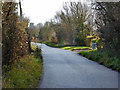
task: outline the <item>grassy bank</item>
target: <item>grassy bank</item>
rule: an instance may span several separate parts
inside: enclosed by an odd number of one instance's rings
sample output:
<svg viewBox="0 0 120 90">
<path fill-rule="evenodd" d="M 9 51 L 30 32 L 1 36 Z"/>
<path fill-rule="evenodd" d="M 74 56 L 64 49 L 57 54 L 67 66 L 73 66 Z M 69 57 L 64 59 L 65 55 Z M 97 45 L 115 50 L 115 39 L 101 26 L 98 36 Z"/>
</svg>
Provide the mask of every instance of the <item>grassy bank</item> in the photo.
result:
<svg viewBox="0 0 120 90">
<path fill-rule="evenodd" d="M 118 55 L 114 55 L 114 53 L 109 51 L 103 51 L 92 50 L 88 51 L 83 51 L 79 52 L 79 54 L 87 58 L 99 63 L 104 65 L 105 66 L 110 68 L 114 70 L 120 71 L 120 59 L 116 56 Z"/>
<path fill-rule="evenodd" d="M 55 44 L 51 42 L 42 42 L 45 44 L 51 47 L 59 48 L 67 50 L 91 50 L 91 47 L 84 46 L 72 45 L 65 45 L 59 44 Z"/>
<path fill-rule="evenodd" d="M 32 45 L 32 48 L 35 50 L 34 53 L 33 53 L 29 55 L 25 56 L 18 61 L 17 61 L 13 64 L 10 66 L 4 66 L 3 71 L 4 72 L 3 77 L 3 88 L 35 88 L 37 87 L 39 83 L 39 79 L 41 75 L 42 71 L 42 61 L 41 50 L 36 48 L 36 46 Z M 9 70 L 6 72 L 4 71 Z"/>
<path fill-rule="evenodd" d="M 72 51 L 77 50 L 91 50 L 91 48 L 90 47 L 82 46 L 67 46 L 65 47 L 61 47 L 61 49 L 70 50 L 74 50 Z"/>
</svg>

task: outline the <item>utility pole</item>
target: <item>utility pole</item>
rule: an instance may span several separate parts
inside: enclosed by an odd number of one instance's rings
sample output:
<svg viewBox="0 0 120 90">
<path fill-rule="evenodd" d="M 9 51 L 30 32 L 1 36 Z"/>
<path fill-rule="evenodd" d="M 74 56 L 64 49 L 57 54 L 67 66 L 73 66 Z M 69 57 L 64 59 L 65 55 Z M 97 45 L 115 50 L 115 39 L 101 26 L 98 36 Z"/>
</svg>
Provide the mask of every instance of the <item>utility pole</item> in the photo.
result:
<svg viewBox="0 0 120 90">
<path fill-rule="evenodd" d="M 22 22 L 22 11 L 21 0 L 19 0 L 19 4 L 20 10 L 20 19 Z"/>
</svg>

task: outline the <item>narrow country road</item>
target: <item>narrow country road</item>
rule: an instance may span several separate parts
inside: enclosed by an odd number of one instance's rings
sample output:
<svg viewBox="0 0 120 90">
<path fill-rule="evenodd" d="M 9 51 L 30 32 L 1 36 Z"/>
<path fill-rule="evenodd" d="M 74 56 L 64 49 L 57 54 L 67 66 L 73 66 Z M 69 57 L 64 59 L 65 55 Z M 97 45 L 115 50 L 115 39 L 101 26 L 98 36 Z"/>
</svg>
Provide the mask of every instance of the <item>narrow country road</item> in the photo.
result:
<svg viewBox="0 0 120 90">
<path fill-rule="evenodd" d="M 41 78 L 39 87 L 37 88 L 118 88 L 118 74 L 117 72 L 107 68 L 102 65 L 100 65 L 97 63 L 87 59 L 81 56 L 74 52 L 66 50 L 58 49 L 59 48 L 54 48 L 47 46 L 44 44 L 42 44 L 43 63 L 43 73 Z M 39 43 L 36 44 L 40 47 L 42 45 Z"/>
</svg>

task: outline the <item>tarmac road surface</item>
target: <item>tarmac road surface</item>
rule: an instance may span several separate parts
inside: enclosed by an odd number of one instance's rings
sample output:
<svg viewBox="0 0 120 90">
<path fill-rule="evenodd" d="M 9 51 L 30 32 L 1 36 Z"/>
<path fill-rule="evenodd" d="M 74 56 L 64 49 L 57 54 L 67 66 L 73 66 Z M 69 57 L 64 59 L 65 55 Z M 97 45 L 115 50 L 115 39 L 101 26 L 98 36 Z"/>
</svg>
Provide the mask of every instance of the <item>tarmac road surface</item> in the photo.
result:
<svg viewBox="0 0 120 90">
<path fill-rule="evenodd" d="M 97 63 L 83 57 L 74 52 L 67 50 L 63 50 L 58 48 L 54 48 L 47 46 L 44 44 L 37 43 L 38 46 L 42 48 L 43 62 L 43 73 L 41 78 L 39 87 L 37 88 L 118 88 L 118 72 L 117 72 Z"/>
</svg>

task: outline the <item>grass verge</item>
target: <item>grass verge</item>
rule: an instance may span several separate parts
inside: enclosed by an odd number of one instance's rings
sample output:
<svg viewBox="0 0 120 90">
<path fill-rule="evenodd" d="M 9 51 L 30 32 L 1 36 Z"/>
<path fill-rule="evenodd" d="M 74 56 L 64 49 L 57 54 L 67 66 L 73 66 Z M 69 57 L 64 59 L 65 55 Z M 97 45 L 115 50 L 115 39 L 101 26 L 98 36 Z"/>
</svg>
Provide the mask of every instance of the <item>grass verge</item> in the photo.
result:
<svg viewBox="0 0 120 90">
<path fill-rule="evenodd" d="M 39 79 L 42 73 L 42 61 L 41 50 L 36 48 L 33 44 L 32 47 L 35 50 L 34 53 L 33 53 L 29 55 L 25 56 L 18 61 L 17 61 L 13 64 L 8 66 L 4 66 L 3 69 L 3 73 L 4 71 L 3 77 L 3 88 L 35 88 L 37 87 L 39 83 Z M 5 71 L 8 70 L 7 72 L 4 72 Z"/>
<path fill-rule="evenodd" d="M 91 50 L 91 47 L 84 46 L 72 45 L 67 45 L 55 44 L 51 42 L 45 42 L 43 43 L 51 47 L 59 48 L 67 50 Z"/>
<path fill-rule="evenodd" d="M 105 66 L 110 68 L 114 70 L 116 70 L 120 72 L 120 60 L 117 55 L 114 55 L 113 52 L 107 51 L 100 51 L 94 50 L 90 50 L 88 51 L 82 51 L 77 54 L 79 54 L 87 58 L 99 63 L 104 65 Z"/>
<path fill-rule="evenodd" d="M 70 50 L 91 50 L 91 48 L 90 47 L 82 46 L 68 46 L 64 47 L 61 47 L 61 49 Z"/>
</svg>

